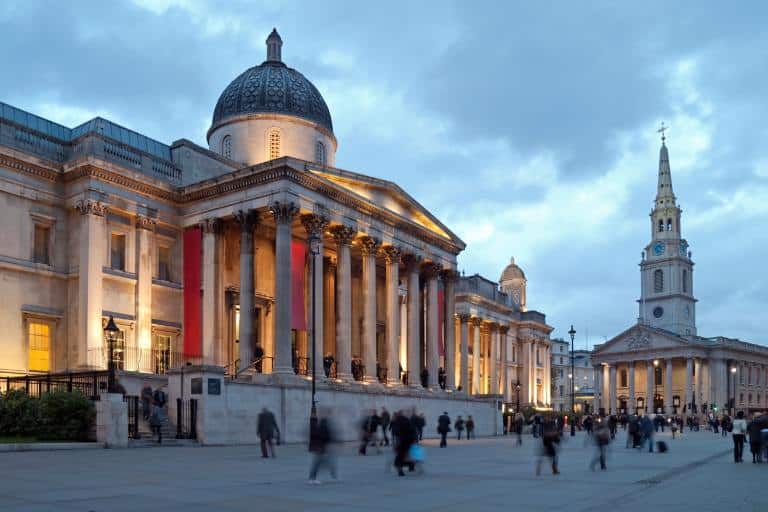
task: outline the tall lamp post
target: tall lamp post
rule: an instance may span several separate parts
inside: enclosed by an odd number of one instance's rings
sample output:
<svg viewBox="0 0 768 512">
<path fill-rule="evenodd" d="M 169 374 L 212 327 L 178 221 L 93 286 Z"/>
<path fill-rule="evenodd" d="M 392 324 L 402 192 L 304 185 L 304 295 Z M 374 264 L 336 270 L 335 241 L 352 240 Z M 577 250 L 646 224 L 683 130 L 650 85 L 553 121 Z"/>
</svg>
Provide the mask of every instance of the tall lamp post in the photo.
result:
<svg viewBox="0 0 768 512">
<path fill-rule="evenodd" d="M 657 387 L 657 375 L 659 362 L 657 358 L 653 361 L 654 369 L 654 396 L 652 402 L 652 409 L 653 413 L 657 413 L 657 408 L 656 397 L 658 396 Z"/>
<path fill-rule="evenodd" d="M 728 395 L 729 402 L 727 410 L 729 415 L 733 417 L 735 410 L 736 384 L 736 375 L 737 369 L 735 366 L 731 366 L 730 370 L 731 376 L 729 376 L 729 385 L 730 391 Z M 733 381 L 733 386 L 730 385 L 731 380 Z M 732 392 L 733 397 L 730 396 Z"/>
<path fill-rule="evenodd" d="M 571 414 L 572 412 L 570 435 L 575 437 L 575 371 L 574 348 L 574 341 L 576 332 L 572 324 L 568 333 L 570 335 L 571 343 L 571 350 L 570 354 L 571 358 L 571 377 L 570 381 L 571 385 Z"/>
<path fill-rule="evenodd" d="M 312 264 L 311 267 L 311 301 L 312 305 L 311 330 L 312 345 L 311 352 L 311 399 L 310 422 L 310 435 L 317 422 L 316 395 L 316 313 L 316 288 L 315 284 L 316 278 L 316 258 L 320 253 L 321 238 L 319 233 L 313 231 L 309 237 L 309 249 Z"/>
<path fill-rule="evenodd" d="M 107 389 L 108 393 L 116 393 L 116 372 L 114 356 L 114 346 L 116 335 L 119 330 L 114 321 L 113 316 L 110 315 L 107 325 L 104 328 L 105 336 L 108 346 L 108 378 Z"/>
<path fill-rule="evenodd" d="M 520 412 L 520 397 L 521 385 L 519 381 L 518 379 L 518 381 L 515 387 L 516 387 L 516 412 Z"/>
</svg>

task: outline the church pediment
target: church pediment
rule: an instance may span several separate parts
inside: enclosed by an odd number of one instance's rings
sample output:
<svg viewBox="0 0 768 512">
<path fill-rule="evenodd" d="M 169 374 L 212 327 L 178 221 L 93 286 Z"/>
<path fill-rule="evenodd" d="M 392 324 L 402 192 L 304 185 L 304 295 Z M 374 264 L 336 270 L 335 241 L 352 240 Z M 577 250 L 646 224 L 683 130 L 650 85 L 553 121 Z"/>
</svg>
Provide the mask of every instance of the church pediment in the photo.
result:
<svg viewBox="0 0 768 512">
<path fill-rule="evenodd" d="M 690 345 L 685 339 L 672 334 L 668 334 L 658 329 L 649 328 L 645 326 L 635 325 L 607 342 L 597 347 L 594 352 L 594 356 L 598 356 L 622 353 L 686 347 Z"/>
<path fill-rule="evenodd" d="M 349 193 L 354 194 L 380 208 L 385 209 L 394 214 L 418 225 L 435 235 L 463 246 L 463 242 L 419 203 L 394 183 L 347 171 L 336 169 L 323 168 L 322 170 L 316 169 L 309 169 L 314 176 L 325 180 Z"/>
</svg>

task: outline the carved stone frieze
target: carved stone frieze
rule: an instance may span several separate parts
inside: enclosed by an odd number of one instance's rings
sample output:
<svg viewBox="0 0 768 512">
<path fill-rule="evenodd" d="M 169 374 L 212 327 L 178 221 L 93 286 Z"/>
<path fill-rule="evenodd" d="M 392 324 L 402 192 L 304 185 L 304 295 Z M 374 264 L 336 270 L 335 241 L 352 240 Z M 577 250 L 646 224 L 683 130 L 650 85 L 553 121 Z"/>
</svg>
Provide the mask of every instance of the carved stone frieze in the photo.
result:
<svg viewBox="0 0 768 512">
<path fill-rule="evenodd" d="M 472 325 L 477 328 L 481 327 L 483 323 L 483 321 L 480 317 L 474 316 L 471 318 Z"/>
<path fill-rule="evenodd" d="M 628 350 L 640 350 L 647 349 L 651 347 L 651 339 L 647 333 L 639 332 L 639 333 L 630 335 L 626 341 Z"/>
<path fill-rule="evenodd" d="M 154 231 L 157 223 L 157 219 L 144 215 L 137 215 L 135 224 L 136 228 L 145 230 Z"/>
</svg>

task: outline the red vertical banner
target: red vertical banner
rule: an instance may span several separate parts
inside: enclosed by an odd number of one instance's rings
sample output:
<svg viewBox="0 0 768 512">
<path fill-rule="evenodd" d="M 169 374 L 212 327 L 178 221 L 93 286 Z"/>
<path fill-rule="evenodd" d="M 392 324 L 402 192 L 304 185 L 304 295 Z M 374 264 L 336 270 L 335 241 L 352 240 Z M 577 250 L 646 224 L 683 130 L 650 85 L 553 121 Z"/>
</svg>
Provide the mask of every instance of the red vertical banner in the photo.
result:
<svg viewBox="0 0 768 512">
<path fill-rule="evenodd" d="M 307 250 L 306 245 L 303 241 L 292 241 L 291 252 L 291 281 L 292 300 L 291 329 L 299 331 L 307 331 L 307 325 L 305 307 L 305 276 L 306 254 Z"/>
<path fill-rule="evenodd" d="M 184 316 L 183 329 L 184 347 L 183 351 L 185 357 L 200 357 L 202 353 L 201 322 L 202 301 L 201 292 L 202 246 L 202 230 L 198 227 L 185 229 L 183 237 L 183 300 Z"/>
<path fill-rule="evenodd" d="M 445 301 L 445 296 L 444 289 L 441 285 L 438 292 L 438 352 L 440 356 L 445 356 L 445 338 L 444 333 Z"/>
</svg>

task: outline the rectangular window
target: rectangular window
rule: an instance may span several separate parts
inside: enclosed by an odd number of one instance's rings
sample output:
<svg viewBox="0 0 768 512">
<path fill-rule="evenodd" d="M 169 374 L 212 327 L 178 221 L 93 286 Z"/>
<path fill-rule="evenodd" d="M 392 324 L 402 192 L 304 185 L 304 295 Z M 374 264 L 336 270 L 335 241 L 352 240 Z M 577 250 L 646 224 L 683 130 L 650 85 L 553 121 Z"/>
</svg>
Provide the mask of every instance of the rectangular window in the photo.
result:
<svg viewBox="0 0 768 512">
<path fill-rule="evenodd" d="M 125 331 L 121 329 L 117 332 L 115 334 L 113 349 L 113 360 L 115 364 L 115 368 L 118 370 L 125 370 L 125 360 L 126 356 L 125 351 Z M 106 350 L 109 351 L 109 347 L 107 345 Z"/>
<path fill-rule="evenodd" d="M 628 387 L 628 377 L 627 370 L 622 370 L 620 373 L 620 387 Z"/>
<path fill-rule="evenodd" d="M 561 385 L 559 387 L 559 394 L 561 397 L 564 396 L 564 387 L 565 386 Z"/>
<path fill-rule="evenodd" d="M 110 266 L 112 269 L 125 271 L 125 259 L 126 235 L 114 233 L 111 236 L 111 251 Z"/>
<path fill-rule="evenodd" d="M 50 252 L 49 248 L 50 236 L 50 227 L 36 224 L 34 228 L 34 262 L 39 263 L 50 265 Z"/>
<path fill-rule="evenodd" d="M 155 336 L 153 344 L 152 357 L 154 374 L 163 374 L 170 368 L 171 360 L 171 337 L 167 335 L 158 335 Z"/>
<path fill-rule="evenodd" d="M 167 247 L 160 246 L 158 250 L 158 279 L 165 281 L 171 281 L 171 249 Z"/>
<path fill-rule="evenodd" d="M 49 372 L 50 367 L 50 338 L 51 332 L 50 325 L 46 323 L 36 322 L 30 322 L 28 328 L 29 354 L 29 371 Z"/>
</svg>

